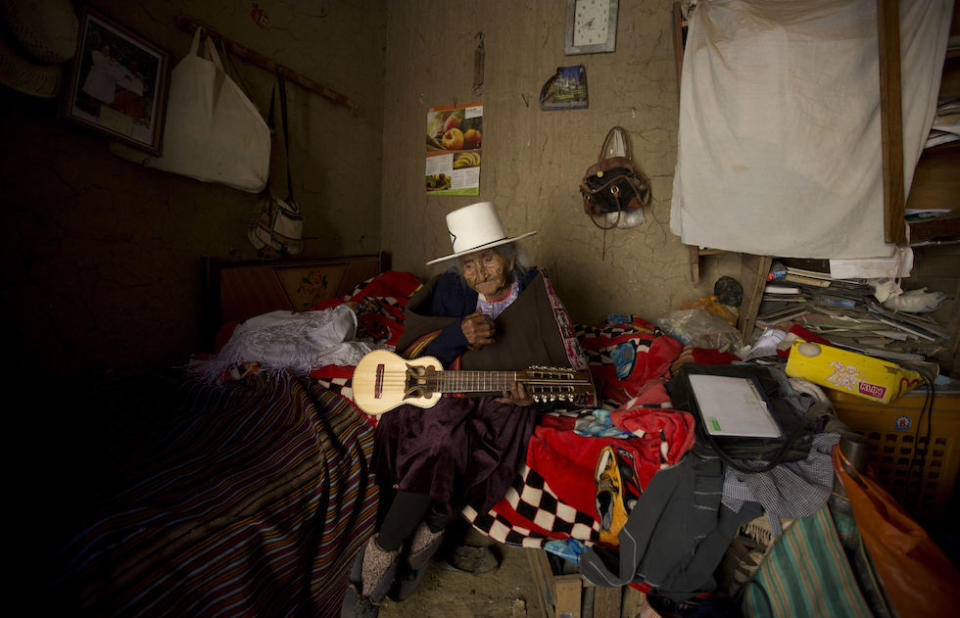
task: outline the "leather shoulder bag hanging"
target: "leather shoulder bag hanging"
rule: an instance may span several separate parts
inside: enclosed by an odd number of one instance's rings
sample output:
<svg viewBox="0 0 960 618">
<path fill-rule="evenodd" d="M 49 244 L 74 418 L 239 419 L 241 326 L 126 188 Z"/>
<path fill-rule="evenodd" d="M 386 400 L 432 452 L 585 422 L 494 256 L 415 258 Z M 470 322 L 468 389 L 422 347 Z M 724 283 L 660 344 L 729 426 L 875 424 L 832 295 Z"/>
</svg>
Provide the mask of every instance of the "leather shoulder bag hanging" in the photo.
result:
<svg viewBox="0 0 960 618">
<path fill-rule="evenodd" d="M 649 182 L 634 164 L 629 136 L 622 127 L 614 126 L 608 133 L 603 143 L 597 162 L 588 168 L 580 184 L 584 210 L 599 229 L 628 228 L 644 222 L 643 208 L 650 204 L 651 194 Z"/>
</svg>

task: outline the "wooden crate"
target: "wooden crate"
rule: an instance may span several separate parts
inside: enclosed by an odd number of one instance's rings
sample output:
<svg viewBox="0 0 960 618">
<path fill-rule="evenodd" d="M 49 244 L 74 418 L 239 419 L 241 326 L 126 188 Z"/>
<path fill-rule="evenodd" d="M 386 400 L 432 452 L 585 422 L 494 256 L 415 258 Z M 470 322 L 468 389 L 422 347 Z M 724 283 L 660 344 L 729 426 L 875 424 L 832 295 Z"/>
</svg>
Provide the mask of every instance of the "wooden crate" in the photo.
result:
<svg viewBox="0 0 960 618">
<path fill-rule="evenodd" d="M 581 618 L 584 612 L 584 599 L 588 598 L 590 614 L 596 618 L 615 618 L 621 616 L 621 610 L 624 588 L 620 587 L 613 588 L 594 585 L 587 581 L 579 574 L 555 574 L 544 550 L 538 549 L 526 549 L 525 551 L 532 575 L 540 592 L 542 604 L 546 609 L 548 618 Z M 590 594 L 583 594 L 586 588 L 592 588 Z"/>
</svg>

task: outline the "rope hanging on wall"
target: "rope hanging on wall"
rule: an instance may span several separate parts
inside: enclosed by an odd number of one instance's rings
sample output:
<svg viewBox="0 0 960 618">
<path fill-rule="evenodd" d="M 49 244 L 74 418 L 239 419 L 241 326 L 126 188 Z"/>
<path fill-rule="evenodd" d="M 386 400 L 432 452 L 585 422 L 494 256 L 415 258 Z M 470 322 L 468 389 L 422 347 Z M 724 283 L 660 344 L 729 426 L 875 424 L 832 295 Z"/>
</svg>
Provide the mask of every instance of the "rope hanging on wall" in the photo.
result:
<svg viewBox="0 0 960 618">
<path fill-rule="evenodd" d="M 484 78 L 484 62 L 485 58 L 484 37 L 484 32 L 479 32 L 475 35 L 478 41 L 474 56 L 474 71 L 473 94 L 478 96 L 482 94 Z"/>
</svg>

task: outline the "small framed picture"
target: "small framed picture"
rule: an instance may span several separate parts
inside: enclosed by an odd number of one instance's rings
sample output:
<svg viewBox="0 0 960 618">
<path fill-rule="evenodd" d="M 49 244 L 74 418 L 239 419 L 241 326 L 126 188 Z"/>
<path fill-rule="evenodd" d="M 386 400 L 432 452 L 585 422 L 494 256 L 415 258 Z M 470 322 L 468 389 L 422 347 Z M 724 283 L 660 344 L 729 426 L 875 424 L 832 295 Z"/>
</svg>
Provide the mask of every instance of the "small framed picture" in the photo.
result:
<svg viewBox="0 0 960 618">
<path fill-rule="evenodd" d="M 65 107 L 65 114 L 67 118 L 107 134 L 116 140 L 160 156 L 169 73 L 169 54 L 130 30 L 99 13 L 86 7 L 81 16 L 81 27 Z"/>
</svg>

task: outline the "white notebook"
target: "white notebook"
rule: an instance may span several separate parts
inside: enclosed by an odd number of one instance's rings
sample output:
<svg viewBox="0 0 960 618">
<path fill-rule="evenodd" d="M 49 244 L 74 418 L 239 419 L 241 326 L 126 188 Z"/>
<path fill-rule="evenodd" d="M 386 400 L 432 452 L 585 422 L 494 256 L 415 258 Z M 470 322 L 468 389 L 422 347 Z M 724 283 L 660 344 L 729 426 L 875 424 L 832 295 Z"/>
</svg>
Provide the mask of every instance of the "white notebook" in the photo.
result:
<svg viewBox="0 0 960 618">
<path fill-rule="evenodd" d="M 689 378 L 702 418 L 705 429 L 710 435 L 767 438 L 783 438 L 783 432 L 771 412 L 770 406 L 756 379 L 725 376 L 690 374 Z"/>
</svg>

